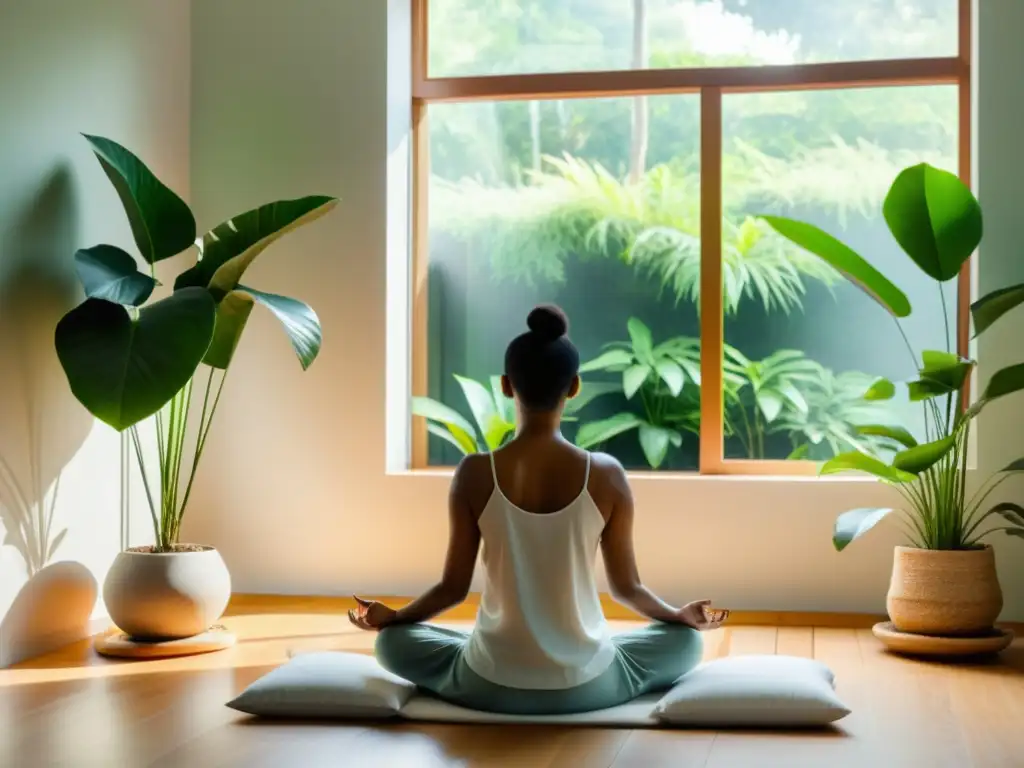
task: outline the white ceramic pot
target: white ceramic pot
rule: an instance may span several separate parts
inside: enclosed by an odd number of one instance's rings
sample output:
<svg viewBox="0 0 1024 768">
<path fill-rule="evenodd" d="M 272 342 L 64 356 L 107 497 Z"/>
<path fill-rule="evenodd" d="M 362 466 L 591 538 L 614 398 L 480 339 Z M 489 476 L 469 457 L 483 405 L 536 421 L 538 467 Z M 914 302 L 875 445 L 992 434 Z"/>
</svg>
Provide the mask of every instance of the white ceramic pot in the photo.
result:
<svg viewBox="0 0 1024 768">
<path fill-rule="evenodd" d="M 104 582 L 103 597 L 111 619 L 118 628 L 132 637 L 173 639 L 190 637 L 204 632 L 221 617 L 227 606 L 231 592 L 230 575 L 219 553 L 213 548 L 182 545 L 181 550 L 167 553 L 134 550 L 122 551 L 117 556 Z"/>
<path fill-rule="evenodd" d="M 990 545 L 976 550 L 951 551 L 931 550 L 897 546 L 895 550 L 893 568 L 887 602 L 888 613 L 896 629 L 901 632 L 940 636 L 961 636 L 978 635 L 990 632 L 1002 609 L 1002 595 L 996 572 L 994 552 Z"/>
</svg>

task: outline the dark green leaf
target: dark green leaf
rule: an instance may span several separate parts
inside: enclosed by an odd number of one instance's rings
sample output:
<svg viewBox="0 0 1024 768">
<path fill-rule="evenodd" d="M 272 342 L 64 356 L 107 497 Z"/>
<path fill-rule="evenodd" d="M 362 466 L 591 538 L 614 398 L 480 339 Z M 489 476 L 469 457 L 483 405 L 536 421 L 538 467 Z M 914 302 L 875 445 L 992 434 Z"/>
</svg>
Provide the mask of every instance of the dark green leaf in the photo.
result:
<svg viewBox="0 0 1024 768">
<path fill-rule="evenodd" d="M 971 311 L 974 323 L 975 336 L 979 335 L 1005 314 L 1020 304 L 1024 302 L 1024 283 L 993 291 L 971 304 Z"/>
<path fill-rule="evenodd" d="M 1011 528 L 1006 530 L 1005 533 L 1008 535 L 1020 538 L 1024 538 L 1024 527 L 1020 527 L 1016 528 Z"/>
<path fill-rule="evenodd" d="M 1024 458 L 1020 458 L 1015 460 L 999 471 L 1001 472 L 1011 472 L 1024 471 Z"/>
<path fill-rule="evenodd" d="M 849 544 L 872 528 L 885 517 L 893 511 L 891 508 L 858 508 L 842 513 L 837 519 L 834 526 L 833 543 L 836 550 L 841 551 Z"/>
<path fill-rule="evenodd" d="M 118 430 L 124 430 L 161 409 L 191 378 L 211 343 L 217 306 L 206 290 L 197 288 L 181 291 L 141 309 L 128 309 L 118 304 L 90 298 L 64 316 L 57 326 L 55 338 L 56 349 L 73 393 L 93 415 Z"/>
<path fill-rule="evenodd" d="M 895 317 L 907 317 L 911 312 L 911 305 L 905 294 L 861 256 L 843 243 L 814 225 L 782 217 L 764 216 L 764 220 L 781 235 L 800 247 L 819 257 L 868 294 Z"/>
<path fill-rule="evenodd" d="M 190 209 L 179 197 L 156 178 L 143 162 L 125 148 L 107 138 L 85 135 L 106 174 L 116 189 L 128 218 L 135 242 L 144 260 L 151 264 L 178 254 L 193 245 L 196 239 L 196 224 Z"/>
<path fill-rule="evenodd" d="M 810 450 L 810 443 L 802 443 L 794 448 L 786 458 L 786 460 L 790 460 L 794 461 L 806 458 Z"/>
<path fill-rule="evenodd" d="M 878 459 L 855 451 L 840 454 L 825 462 L 820 469 L 820 474 L 833 474 L 852 470 L 865 472 L 887 481 L 895 483 L 907 483 L 916 480 L 915 475 L 885 464 Z"/>
<path fill-rule="evenodd" d="M 217 295 L 223 295 L 234 289 L 253 260 L 269 246 L 289 232 L 328 213 L 337 205 L 337 199 L 323 196 L 312 196 L 294 200 L 278 201 L 247 212 L 219 225 L 203 237 L 202 257 L 193 267 L 179 275 L 174 289 L 192 286 L 209 286 Z"/>
<path fill-rule="evenodd" d="M 624 412 L 603 420 L 592 422 L 581 425 L 576 437 L 576 444 L 581 448 L 585 449 L 606 441 L 629 430 L 637 428 L 642 422 L 635 414 Z"/>
<path fill-rule="evenodd" d="M 918 443 L 911 433 L 903 427 L 883 425 L 858 425 L 855 428 L 858 433 L 864 435 L 879 436 L 888 438 L 905 446 L 911 448 L 918 445 Z"/>
<path fill-rule="evenodd" d="M 957 435 L 950 435 L 941 439 L 932 442 L 914 446 L 898 453 L 892 458 L 892 467 L 916 475 L 926 470 L 944 458 L 955 445 L 957 439 Z"/>
<path fill-rule="evenodd" d="M 942 382 L 928 378 L 921 379 L 907 382 L 906 385 L 909 399 L 913 402 L 927 400 L 935 397 L 950 394 L 958 389 Z"/>
<path fill-rule="evenodd" d="M 579 372 L 584 373 L 602 370 L 608 370 L 614 372 L 620 372 L 633 363 L 634 358 L 630 352 L 620 349 L 613 349 L 605 352 L 596 358 L 580 366 Z"/>
<path fill-rule="evenodd" d="M 1024 509 L 1021 505 L 1010 502 L 1003 502 L 993 506 L 990 510 L 988 514 L 998 514 L 1013 524 L 1020 526 L 1024 526 Z"/>
<path fill-rule="evenodd" d="M 982 238 L 982 210 L 970 189 L 954 174 L 921 163 L 903 170 L 894 181 L 883 204 L 883 215 L 895 239 L 921 270 L 934 279 L 945 282 L 956 277 L 962 266 L 976 249 Z"/>
<path fill-rule="evenodd" d="M 238 290 L 243 291 L 272 312 L 282 325 L 299 360 L 303 370 L 307 370 L 319 353 L 322 342 L 322 332 L 319 320 L 315 312 L 305 303 L 295 299 L 265 292 L 239 285 Z"/>
<path fill-rule="evenodd" d="M 674 430 L 652 425 L 648 423 L 641 423 L 639 429 L 639 440 L 648 463 L 652 469 L 658 469 L 664 461 L 670 442 L 681 445 L 681 436 Z M 679 442 L 675 443 L 678 438 Z"/>
<path fill-rule="evenodd" d="M 226 370 L 230 364 L 254 305 L 253 297 L 239 291 L 232 291 L 217 304 L 215 329 L 212 340 L 203 360 L 205 364 L 218 369 Z"/>
<path fill-rule="evenodd" d="M 990 379 L 982 396 L 982 400 L 989 402 L 1005 395 L 1024 389 L 1024 363 L 1003 368 L 995 373 Z"/>
<path fill-rule="evenodd" d="M 975 365 L 974 361 L 947 352 L 932 350 L 924 350 L 922 354 L 923 367 L 920 371 L 921 378 L 941 383 L 947 387 L 949 391 L 958 391 L 969 377 Z"/>
<path fill-rule="evenodd" d="M 142 304 L 149 298 L 157 283 L 154 278 L 138 271 L 135 259 L 129 254 L 121 249 L 111 245 L 98 245 L 91 248 L 79 250 L 75 255 L 75 268 L 87 297 L 101 299 L 116 303 L 134 306 Z"/>
</svg>

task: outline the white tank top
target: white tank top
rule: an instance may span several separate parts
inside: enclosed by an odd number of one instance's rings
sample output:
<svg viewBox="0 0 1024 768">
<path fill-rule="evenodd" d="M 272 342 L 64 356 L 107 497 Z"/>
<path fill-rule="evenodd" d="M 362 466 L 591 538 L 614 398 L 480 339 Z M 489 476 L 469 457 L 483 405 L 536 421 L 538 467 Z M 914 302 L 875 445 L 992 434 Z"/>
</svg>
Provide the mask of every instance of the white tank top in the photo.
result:
<svg viewBox="0 0 1024 768">
<path fill-rule="evenodd" d="M 567 689 L 595 679 L 613 663 L 615 651 L 599 600 L 594 571 L 596 554 L 605 522 L 587 490 L 591 461 L 588 453 L 583 488 L 577 498 L 562 510 L 548 514 L 530 513 L 512 504 L 501 491 L 491 454 L 494 489 L 478 521 L 483 543 L 482 559 L 486 577 L 476 623 L 463 657 L 472 671 L 494 684 L 519 689 Z"/>
</svg>

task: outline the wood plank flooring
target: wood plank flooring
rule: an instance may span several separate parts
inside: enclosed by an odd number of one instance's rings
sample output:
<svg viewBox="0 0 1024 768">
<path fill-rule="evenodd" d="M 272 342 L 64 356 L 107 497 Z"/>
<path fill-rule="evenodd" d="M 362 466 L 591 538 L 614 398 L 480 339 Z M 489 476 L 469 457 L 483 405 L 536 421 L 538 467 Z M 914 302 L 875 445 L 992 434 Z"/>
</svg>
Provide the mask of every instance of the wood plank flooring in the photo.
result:
<svg viewBox="0 0 1024 768">
<path fill-rule="evenodd" d="M 1019 640 L 996 661 L 954 666 L 907 660 L 885 654 L 868 630 L 862 628 L 778 626 L 733 626 L 706 635 L 706 658 L 755 653 L 776 653 L 818 658 L 836 671 L 838 692 L 855 711 L 833 730 L 815 733 L 578 729 L 530 726 L 472 726 L 424 724 L 360 725 L 261 722 L 229 710 L 223 704 L 248 684 L 286 659 L 289 650 L 331 649 L 369 651 L 373 637 L 349 627 L 342 613 L 310 608 L 297 599 L 290 611 L 286 603 L 238 605 L 224 622 L 241 637 L 238 646 L 227 652 L 175 660 L 120 662 L 99 659 L 85 642 L 0 672 L 0 766 L 7 768 L 235 767 L 404 766 L 501 766 L 614 768 L 757 768 L 761 766 L 859 768 L 1018 768 L 1024 765 L 1024 647 Z"/>
</svg>

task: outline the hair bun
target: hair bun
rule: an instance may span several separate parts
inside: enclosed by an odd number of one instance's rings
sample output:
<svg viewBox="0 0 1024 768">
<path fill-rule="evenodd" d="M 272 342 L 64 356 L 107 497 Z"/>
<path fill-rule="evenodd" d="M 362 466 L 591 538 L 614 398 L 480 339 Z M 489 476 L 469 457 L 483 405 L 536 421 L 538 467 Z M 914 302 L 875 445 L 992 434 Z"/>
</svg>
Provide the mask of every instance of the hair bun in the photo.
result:
<svg viewBox="0 0 1024 768">
<path fill-rule="evenodd" d="M 568 331 L 568 318 L 562 309 L 554 305 L 541 305 L 532 310 L 527 317 L 527 325 L 532 332 L 546 340 L 556 340 L 566 335 Z"/>
</svg>

